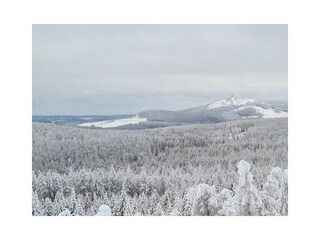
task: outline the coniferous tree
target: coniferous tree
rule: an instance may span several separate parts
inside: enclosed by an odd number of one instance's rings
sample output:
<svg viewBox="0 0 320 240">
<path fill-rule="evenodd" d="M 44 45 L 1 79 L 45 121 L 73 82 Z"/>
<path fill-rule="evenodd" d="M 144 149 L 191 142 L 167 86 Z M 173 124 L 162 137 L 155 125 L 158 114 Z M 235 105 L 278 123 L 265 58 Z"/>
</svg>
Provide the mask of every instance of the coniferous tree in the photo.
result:
<svg viewBox="0 0 320 240">
<path fill-rule="evenodd" d="M 65 209 L 66 205 L 64 197 L 62 191 L 59 190 L 56 195 L 53 203 L 53 207 L 54 209 L 55 215 L 59 215 L 59 213 L 60 213 Z"/>
<path fill-rule="evenodd" d="M 54 216 L 54 210 L 52 200 L 51 202 L 50 198 L 46 198 L 44 204 L 44 215 L 49 216 Z"/>
<path fill-rule="evenodd" d="M 235 215 L 246 216 L 259 215 L 261 211 L 262 205 L 261 198 L 257 189 L 253 183 L 253 177 L 250 171 L 251 167 L 249 163 L 242 159 L 238 164 L 238 172 L 240 176 L 239 183 L 235 191 L 235 196 L 227 200 L 219 214 L 226 215 Z"/>
<path fill-rule="evenodd" d="M 74 215 L 77 216 L 81 216 L 85 215 L 84 206 L 82 200 L 80 196 L 79 195 L 77 199 L 76 199 L 74 211 Z"/>
<path fill-rule="evenodd" d="M 161 216 L 165 215 L 165 212 L 163 211 L 162 204 L 159 202 L 157 205 L 153 214 L 155 216 Z"/>
<path fill-rule="evenodd" d="M 126 205 L 124 211 L 124 216 L 133 216 L 134 214 L 134 212 L 131 204 L 131 200 L 128 198 L 126 201 Z"/>
<path fill-rule="evenodd" d="M 77 201 L 76 196 L 75 190 L 73 187 L 71 190 L 71 193 L 68 199 L 67 206 L 73 216 L 75 214 L 76 202 Z"/>
<path fill-rule="evenodd" d="M 286 216 L 288 215 L 288 171 L 286 168 L 283 172 L 283 183 L 281 191 L 282 195 L 280 207 L 280 211 L 281 215 Z"/>
<path fill-rule="evenodd" d="M 191 200 L 192 199 L 186 198 L 184 199 L 183 210 L 183 216 L 192 216 L 193 208 L 193 204 Z"/>
<path fill-rule="evenodd" d="M 143 191 L 140 197 L 140 204 L 139 208 L 141 215 L 145 216 L 149 215 L 149 213 L 147 203 L 147 198 L 145 194 L 144 193 Z"/>
<path fill-rule="evenodd" d="M 36 216 L 40 216 L 44 215 L 44 209 L 40 201 L 39 200 L 37 193 L 38 192 L 33 191 L 32 196 L 32 215 Z"/>
<path fill-rule="evenodd" d="M 120 195 L 118 199 L 118 204 L 117 211 L 118 209 L 117 216 L 124 216 L 126 211 L 127 201 L 127 196 L 124 185 L 123 185 Z"/>
<path fill-rule="evenodd" d="M 156 209 L 157 205 L 159 201 L 159 196 L 157 192 L 155 190 L 151 195 L 149 199 L 149 203 L 150 215 L 153 215 Z"/>
<path fill-rule="evenodd" d="M 193 215 L 208 216 L 212 215 L 216 215 L 218 206 L 217 203 L 217 198 L 215 186 L 210 186 L 206 184 L 200 184 L 196 187 L 195 192 L 193 208 Z"/>
</svg>

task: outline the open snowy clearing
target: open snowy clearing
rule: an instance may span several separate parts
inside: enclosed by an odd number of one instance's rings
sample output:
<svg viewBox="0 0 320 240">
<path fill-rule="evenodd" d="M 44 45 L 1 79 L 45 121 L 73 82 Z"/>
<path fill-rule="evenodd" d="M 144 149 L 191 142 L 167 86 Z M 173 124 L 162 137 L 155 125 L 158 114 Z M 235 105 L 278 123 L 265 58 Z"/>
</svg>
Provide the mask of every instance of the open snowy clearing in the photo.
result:
<svg viewBox="0 0 320 240">
<path fill-rule="evenodd" d="M 271 109 L 265 109 L 261 107 L 257 106 L 249 106 L 247 107 L 241 107 L 236 110 L 236 111 L 248 109 L 252 108 L 256 110 L 258 113 L 262 114 L 262 118 L 284 118 L 288 117 L 288 113 L 283 111 L 278 111 L 274 109 L 270 108 Z"/>
<path fill-rule="evenodd" d="M 141 122 L 146 122 L 147 120 L 147 118 L 131 117 L 133 118 L 127 118 L 114 120 L 108 121 L 90 122 L 86 123 L 78 124 L 78 126 L 83 127 L 90 127 L 107 128 L 112 128 L 116 127 L 121 126 L 132 124 L 137 124 Z"/>
</svg>

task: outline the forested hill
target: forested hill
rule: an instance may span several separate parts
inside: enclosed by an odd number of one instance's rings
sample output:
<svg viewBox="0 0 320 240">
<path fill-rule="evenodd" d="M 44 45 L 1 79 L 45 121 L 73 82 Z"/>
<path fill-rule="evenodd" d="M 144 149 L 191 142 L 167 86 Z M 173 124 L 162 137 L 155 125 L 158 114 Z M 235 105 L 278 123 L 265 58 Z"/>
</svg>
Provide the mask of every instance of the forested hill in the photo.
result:
<svg viewBox="0 0 320 240">
<path fill-rule="evenodd" d="M 175 111 L 159 110 L 148 110 L 140 112 L 138 115 L 140 117 L 146 118 L 150 121 L 161 121 L 173 123 L 178 123 L 182 124 L 189 123 L 214 123 L 244 119 L 274 118 L 287 118 L 287 110 L 280 107 L 276 106 L 263 102 L 259 102 L 252 99 L 237 97 L 232 96 L 232 97 L 224 99 L 219 101 L 213 102 L 203 106 L 187 109 Z"/>
</svg>

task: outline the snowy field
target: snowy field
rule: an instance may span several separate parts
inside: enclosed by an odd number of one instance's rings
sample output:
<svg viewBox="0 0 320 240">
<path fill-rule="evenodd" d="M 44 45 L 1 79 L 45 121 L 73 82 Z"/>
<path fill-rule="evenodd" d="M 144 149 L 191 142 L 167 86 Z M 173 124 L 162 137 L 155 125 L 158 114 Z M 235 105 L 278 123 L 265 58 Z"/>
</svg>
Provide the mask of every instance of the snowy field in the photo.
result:
<svg viewBox="0 0 320 240">
<path fill-rule="evenodd" d="M 78 125 L 78 126 L 83 127 L 89 127 L 106 128 L 112 128 L 127 125 L 133 124 L 137 124 L 142 122 L 146 122 L 147 120 L 147 118 L 131 117 L 133 118 L 128 118 L 106 121 L 90 122 L 79 124 Z"/>
<path fill-rule="evenodd" d="M 272 108 L 266 109 L 263 108 L 258 106 L 247 106 L 245 107 L 241 107 L 236 110 L 237 111 L 245 110 L 249 109 L 253 109 L 255 110 L 262 115 L 262 118 L 286 118 L 288 117 L 288 113 L 283 111 L 278 111 Z M 251 118 L 253 117 L 255 116 L 251 116 Z"/>
</svg>

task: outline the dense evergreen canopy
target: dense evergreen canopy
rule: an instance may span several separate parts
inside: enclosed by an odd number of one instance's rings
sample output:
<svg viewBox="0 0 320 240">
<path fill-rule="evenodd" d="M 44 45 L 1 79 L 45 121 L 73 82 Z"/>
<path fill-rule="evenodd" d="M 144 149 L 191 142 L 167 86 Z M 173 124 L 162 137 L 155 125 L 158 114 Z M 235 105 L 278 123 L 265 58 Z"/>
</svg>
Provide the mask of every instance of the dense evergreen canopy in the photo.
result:
<svg viewBox="0 0 320 240">
<path fill-rule="evenodd" d="M 33 215 L 97 215 L 99 206 L 106 204 L 111 207 L 112 215 L 287 215 L 287 169 L 287 153 L 288 149 L 287 136 L 287 119 L 260 119 L 203 125 L 193 125 L 145 130 L 103 130 L 85 129 L 42 123 L 33 123 Z"/>
</svg>

